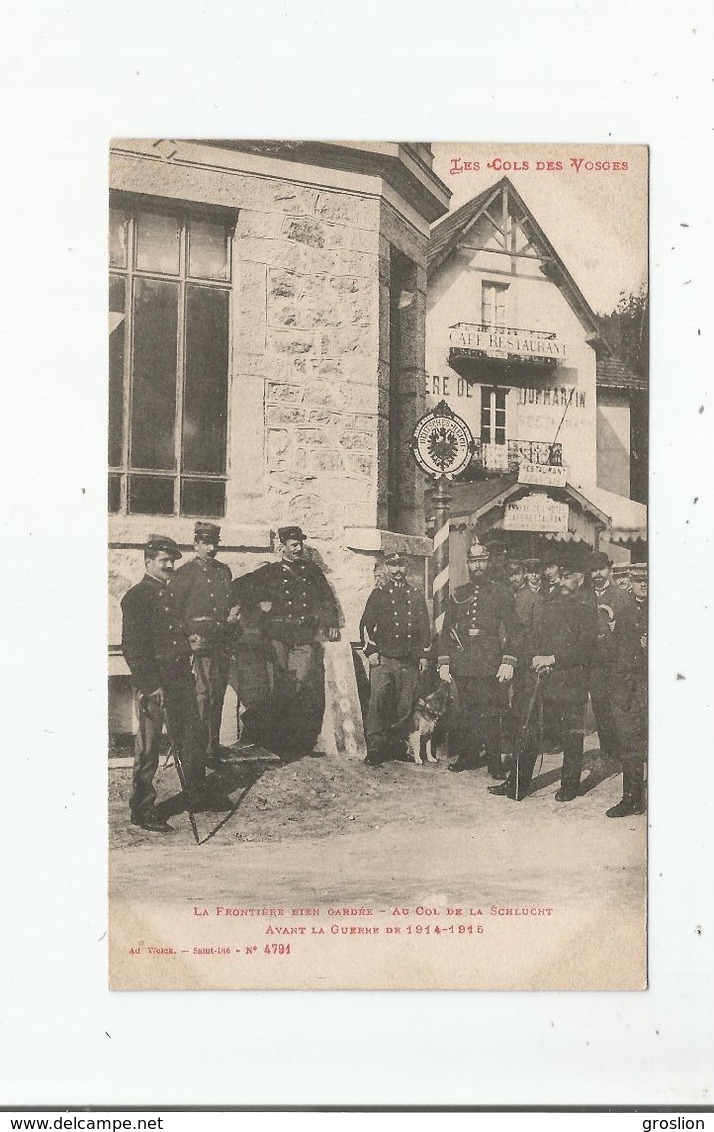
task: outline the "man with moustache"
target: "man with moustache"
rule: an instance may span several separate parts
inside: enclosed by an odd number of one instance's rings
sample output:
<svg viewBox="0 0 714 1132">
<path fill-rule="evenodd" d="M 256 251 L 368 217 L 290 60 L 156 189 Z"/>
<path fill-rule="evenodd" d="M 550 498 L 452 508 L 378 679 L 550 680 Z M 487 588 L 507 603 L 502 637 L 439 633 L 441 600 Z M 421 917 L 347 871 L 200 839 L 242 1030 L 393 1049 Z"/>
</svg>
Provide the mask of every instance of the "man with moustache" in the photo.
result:
<svg viewBox="0 0 714 1132">
<path fill-rule="evenodd" d="M 205 776 L 203 734 L 196 704 L 190 662 L 190 647 L 179 617 L 169 598 L 169 584 L 174 576 L 174 562 L 183 556 L 172 538 L 152 533 L 144 549 L 145 574 L 141 581 L 130 589 L 122 599 L 122 651 L 131 673 L 138 722 L 130 810 L 132 824 L 150 832 L 163 833 L 172 832 L 173 828 L 155 813 L 156 792 L 153 781 L 158 765 L 161 736 L 165 717 L 172 743 L 177 747 L 185 775 L 190 809 L 198 809 Z"/>
<path fill-rule="evenodd" d="M 193 669 L 198 710 L 206 732 L 206 761 L 208 766 L 216 768 L 236 762 L 236 756 L 220 747 L 220 727 L 230 663 L 226 626 L 231 603 L 230 594 L 232 575 L 228 565 L 216 560 L 221 528 L 210 522 L 199 521 L 195 523 L 194 544 L 195 557 L 177 571 L 171 585 L 171 599 L 179 613 L 193 653 Z"/>
<path fill-rule="evenodd" d="M 423 595 L 406 581 L 406 559 L 400 553 L 390 553 L 384 559 L 385 579 L 376 585 L 368 599 L 360 623 L 360 638 L 369 667 L 370 693 L 365 729 L 367 748 L 366 765 L 381 765 L 388 756 L 388 731 L 391 726 L 407 718 L 414 705 L 419 673 L 426 672 L 431 643 L 431 633 L 427 608 Z"/>
<path fill-rule="evenodd" d="M 268 563 L 253 574 L 253 599 L 266 607 L 264 627 L 271 644 L 275 687 L 275 710 L 282 715 L 282 754 L 299 755 L 312 751 L 322 728 L 325 704 L 325 681 L 322 639 L 336 641 L 339 637 L 339 613 L 335 597 L 320 567 L 306 556 L 304 545 L 307 536 L 298 525 L 278 528 L 281 561 Z"/>
<path fill-rule="evenodd" d="M 530 698 L 533 694 L 537 677 L 544 710 L 550 708 L 558 726 L 563 746 L 563 763 L 560 788 L 554 796 L 558 802 L 569 802 L 577 797 L 580 784 L 585 728 L 585 716 L 591 665 L 597 639 L 597 614 L 591 588 L 586 585 L 587 553 L 576 546 L 562 549 L 560 560 L 560 595 L 545 601 L 535 621 L 529 650 Z M 523 749 L 519 752 L 504 783 L 489 788 L 490 793 L 521 800 L 528 794 L 538 752 L 537 703 L 530 717 L 530 724 Z"/>
<path fill-rule="evenodd" d="M 467 557 L 469 582 L 456 590 L 449 600 L 439 643 L 438 672 L 442 680 L 455 679 L 458 693 L 458 705 L 449 733 L 450 753 L 457 757 L 448 770 L 458 772 L 476 767 L 481 744 L 485 744 L 488 772 L 494 778 L 503 778 L 500 736 L 500 720 L 503 686 L 512 680 L 521 644 L 522 634 L 512 593 L 493 576 L 489 569 L 489 550 L 476 540 L 470 548 Z"/>
</svg>

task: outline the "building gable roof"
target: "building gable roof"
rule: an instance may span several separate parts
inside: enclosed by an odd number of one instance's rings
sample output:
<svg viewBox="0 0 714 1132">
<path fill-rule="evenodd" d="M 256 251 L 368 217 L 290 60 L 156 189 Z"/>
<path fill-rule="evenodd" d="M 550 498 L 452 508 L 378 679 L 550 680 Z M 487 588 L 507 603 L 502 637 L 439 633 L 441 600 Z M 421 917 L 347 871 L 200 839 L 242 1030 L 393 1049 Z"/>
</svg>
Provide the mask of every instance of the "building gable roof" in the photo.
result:
<svg viewBox="0 0 714 1132">
<path fill-rule="evenodd" d="M 553 245 L 508 177 L 504 177 L 434 225 L 431 232 L 427 261 L 429 275 L 433 275 L 456 249 L 467 229 L 471 228 L 494 200 L 507 193 L 510 210 L 527 233 L 533 245 L 543 257 L 542 272 L 561 290 L 574 312 L 590 335 L 593 347 L 612 355 L 612 349 L 602 334 L 599 320 Z"/>
</svg>

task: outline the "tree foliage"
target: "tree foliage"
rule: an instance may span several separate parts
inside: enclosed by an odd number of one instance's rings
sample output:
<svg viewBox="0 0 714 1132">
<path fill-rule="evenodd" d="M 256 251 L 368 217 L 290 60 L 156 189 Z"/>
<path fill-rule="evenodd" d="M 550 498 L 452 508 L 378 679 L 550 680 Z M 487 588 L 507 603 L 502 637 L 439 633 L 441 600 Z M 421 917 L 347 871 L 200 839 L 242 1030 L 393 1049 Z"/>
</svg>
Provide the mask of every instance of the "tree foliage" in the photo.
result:
<svg viewBox="0 0 714 1132">
<path fill-rule="evenodd" d="M 626 364 L 628 368 L 641 377 L 647 378 L 649 367 L 649 296 L 647 286 L 643 285 L 638 293 L 628 295 L 623 291 L 616 307 L 611 313 L 599 316 L 604 336 L 611 345 L 617 357 Z"/>
</svg>

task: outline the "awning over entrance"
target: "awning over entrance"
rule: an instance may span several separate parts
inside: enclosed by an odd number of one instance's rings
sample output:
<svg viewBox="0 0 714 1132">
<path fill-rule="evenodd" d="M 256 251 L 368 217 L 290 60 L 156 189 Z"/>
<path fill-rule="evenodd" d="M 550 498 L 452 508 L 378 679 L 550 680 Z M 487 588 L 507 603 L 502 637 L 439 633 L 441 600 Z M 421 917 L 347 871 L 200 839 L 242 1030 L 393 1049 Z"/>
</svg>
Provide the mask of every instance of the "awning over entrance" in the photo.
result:
<svg viewBox="0 0 714 1132">
<path fill-rule="evenodd" d="M 647 541 L 647 507 L 643 504 L 601 488 L 594 488 L 589 491 L 592 498 L 607 516 L 610 522 L 609 541 L 629 549 Z"/>
<path fill-rule="evenodd" d="M 601 533 L 608 529 L 608 515 L 595 503 L 569 484 L 545 489 L 519 482 L 517 472 L 469 483 L 454 484 L 450 487 L 452 523 L 485 530 L 499 530 L 517 539 L 526 534 L 550 541 L 568 542 L 581 541 L 595 547 Z"/>
</svg>

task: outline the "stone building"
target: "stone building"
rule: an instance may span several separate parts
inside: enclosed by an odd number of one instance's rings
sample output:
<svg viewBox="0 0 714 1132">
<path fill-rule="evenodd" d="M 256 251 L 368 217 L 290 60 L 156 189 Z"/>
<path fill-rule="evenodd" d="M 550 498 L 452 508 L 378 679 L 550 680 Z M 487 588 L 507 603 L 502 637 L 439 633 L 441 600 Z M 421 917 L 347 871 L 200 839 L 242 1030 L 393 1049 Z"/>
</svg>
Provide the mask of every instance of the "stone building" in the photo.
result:
<svg viewBox="0 0 714 1132">
<path fill-rule="evenodd" d="M 577 540 L 594 547 L 612 548 L 613 558 L 624 559 L 633 534 L 645 538 L 646 508 L 630 499 L 630 402 L 638 379 L 624 370 L 602 336 L 599 321 L 547 235 L 508 178 L 504 177 L 433 227 L 428 256 L 427 361 L 427 403 L 430 408 L 443 399 L 468 422 L 477 444 L 471 468 L 452 489 L 452 582 L 464 576 L 463 551 L 471 528 L 484 537 L 497 534 L 515 554 L 538 556 L 550 540 Z"/>
<path fill-rule="evenodd" d="M 110 730 L 123 733 L 131 727 L 126 667 L 120 653 L 120 597 L 143 572 L 142 544 L 153 529 L 169 535 L 188 550 L 196 518 L 216 519 L 222 526 L 222 558 L 240 575 L 272 556 L 277 526 L 290 522 L 302 525 L 342 607 L 345 641 L 356 639 L 358 620 L 371 585 L 378 552 L 398 547 L 408 554 L 412 573 L 422 579 L 431 541 L 424 537 L 423 484 L 406 452 L 414 423 L 424 409 L 426 281 L 430 225 L 447 211 L 450 192 L 433 172 L 430 146 L 417 143 L 206 142 L 144 139 L 114 141 L 110 154 L 109 557 Z"/>
</svg>

